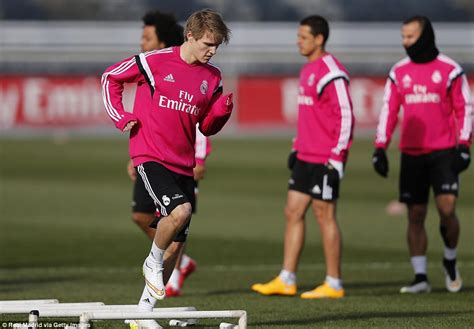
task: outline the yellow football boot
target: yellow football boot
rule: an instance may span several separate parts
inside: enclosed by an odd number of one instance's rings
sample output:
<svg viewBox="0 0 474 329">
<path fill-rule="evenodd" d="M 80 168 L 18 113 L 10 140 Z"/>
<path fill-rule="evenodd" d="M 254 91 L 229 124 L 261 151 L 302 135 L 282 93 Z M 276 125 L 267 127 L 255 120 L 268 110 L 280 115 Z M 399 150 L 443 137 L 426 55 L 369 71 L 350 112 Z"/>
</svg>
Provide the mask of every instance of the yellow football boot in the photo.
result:
<svg viewBox="0 0 474 329">
<path fill-rule="evenodd" d="M 312 299 L 333 298 L 340 298 L 344 297 L 345 291 L 344 293 L 344 289 L 337 290 L 333 288 L 327 283 L 325 281 L 325 283 L 317 287 L 313 290 L 302 293 L 300 297 L 303 299 Z"/>
<path fill-rule="evenodd" d="M 263 284 L 259 283 L 252 285 L 251 289 L 254 291 L 263 295 L 277 295 L 292 296 L 296 295 L 297 289 L 296 284 L 287 284 L 282 281 L 278 275 L 276 278 L 267 283 Z"/>
</svg>

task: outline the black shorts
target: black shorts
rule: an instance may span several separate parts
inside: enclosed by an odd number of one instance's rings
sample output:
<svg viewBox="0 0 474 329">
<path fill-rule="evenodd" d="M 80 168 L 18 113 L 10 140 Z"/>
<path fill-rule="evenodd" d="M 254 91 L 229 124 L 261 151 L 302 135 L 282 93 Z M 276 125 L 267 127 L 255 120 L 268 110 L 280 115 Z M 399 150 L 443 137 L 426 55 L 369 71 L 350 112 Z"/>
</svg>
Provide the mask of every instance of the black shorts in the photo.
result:
<svg viewBox="0 0 474 329">
<path fill-rule="evenodd" d="M 311 196 L 312 198 L 320 200 L 329 201 L 337 200 L 339 196 L 339 190 L 340 180 L 337 170 L 330 168 L 323 164 L 318 164 L 308 163 L 297 159 L 293 167 L 288 189 L 298 191 Z"/>
<path fill-rule="evenodd" d="M 194 210 L 195 204 L 195 199 L 194 190 L 195 186 L 193 177 L 178 174 L 155 162 L 147 162 L 135 167 L 138 175 L 137 180 L 140 180 L 142 185 L 146 190 L 150 199 L 152 200 L 155 208 L 150 212 L 156 212 L 156 218 L 149 226 L 155 228 L 161 218 L 166 217 L 179 205 L 189 202 Z M 190 221 L 177 235 L 174 240 L 180 242 L 186 241 L 189 229 Z M 137 190 L 135 187 L 134 192 Z"/>
<path fill-rule="evenodd" d="M 155 213 L 157 209 L 153 200 L 146 189 L 142 179 L 141 179 L 137 170 L 137 178 L 134 183 L 132 201 L 132 212 L 151 213 Z M 192 207 L 193 214 L 197 213 L 198 182 L 194 181 L 194 196 L 193 200 L 190 200 Z"/>
<path fill-rule="evenodd" d="M 137 178 L 135 181 L 133 189 L 132 210 L 133 212 L 150 213 L 155 213 L 156 207 L 153 200 L 146 189 L 144 184 L 136 168 L 135 169 L 137 173 Z"/>
<path fill-rule="evenodd" d="M 401 164 L 399 180 L 399 201 L 408 204 L 424 204 L 428 203 L 430 187 L 432 187 L 435 195 L 446 194 L 452 194 L 458 197 L 459 183 L 458 175 L 452 167 L 453 160 L 456 155 L 454 148 L 445 150 L 435 151 L 427 154 L 416 156 L 401 153 Z"/>
</svg>

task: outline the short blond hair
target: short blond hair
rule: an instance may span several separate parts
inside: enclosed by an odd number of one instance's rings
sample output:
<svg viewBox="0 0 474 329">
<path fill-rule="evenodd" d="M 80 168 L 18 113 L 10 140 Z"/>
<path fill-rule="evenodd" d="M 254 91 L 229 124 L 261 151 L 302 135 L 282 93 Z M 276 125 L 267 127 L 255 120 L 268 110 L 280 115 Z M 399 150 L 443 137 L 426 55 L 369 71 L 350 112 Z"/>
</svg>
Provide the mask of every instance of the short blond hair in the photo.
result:
<svg viewBox="0 0 474 329">
<path fill-rule="evenodd" d="M 189 17 L 186 23 L 184 34 L 186 40 L 189 32 L 191 32 L 192 36 L 197 40 L 201 39 L 204 35 L 207 32 L 211 33 L 219 44 L 223 43 L 227 44 L 229 42 L 231 31 L 224 22 L 222 16 L 217 12 L 211 9 L 203 9 L 203 10 L 195 12 Z"/>
</svg>

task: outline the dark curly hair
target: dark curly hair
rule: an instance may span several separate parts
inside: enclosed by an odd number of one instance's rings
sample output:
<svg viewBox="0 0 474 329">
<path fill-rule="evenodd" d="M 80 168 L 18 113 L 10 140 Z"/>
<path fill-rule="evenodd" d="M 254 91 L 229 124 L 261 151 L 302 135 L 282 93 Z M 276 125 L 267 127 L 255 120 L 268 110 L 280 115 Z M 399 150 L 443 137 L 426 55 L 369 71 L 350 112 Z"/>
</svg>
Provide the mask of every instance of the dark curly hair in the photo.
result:
<svg viewBox="0 0 474 329">
<path fill-rule="evenodd" d="M 183 27 L 179 25 L 175 18 L 172 14 L 166 14 L 157 10 L 155 11 L 150 11 L 145 14 L 142 19 L 145 26 L 154 26 L 158 39 L 164 43 L 166 47 L 177 46 L 181 45 L 184 40 Z"/>
</svg>

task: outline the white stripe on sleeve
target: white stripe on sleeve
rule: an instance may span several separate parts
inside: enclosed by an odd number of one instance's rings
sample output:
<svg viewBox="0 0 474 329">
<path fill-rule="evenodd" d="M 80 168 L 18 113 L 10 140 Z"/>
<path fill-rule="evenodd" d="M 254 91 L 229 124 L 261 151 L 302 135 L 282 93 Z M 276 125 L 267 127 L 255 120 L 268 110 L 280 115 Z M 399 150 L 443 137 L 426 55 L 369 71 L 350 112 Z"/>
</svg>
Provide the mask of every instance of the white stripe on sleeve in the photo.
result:
<svg viewBox="0 0 474 329">
<path fill-rule="evenodd" d="M 447 85 L 448 90 L 450 88 L 454 79 L 460 75 L 463 71 L 461 66 L 456 62 L 447 56 L 442 54 L 441 54 L 436 58 L 441 61 L 450 65 L 453 66 L 453 70 L 449 73 Z"/>
<path fill-rule="evenodd" d="M 153 89 L 154 91 L 155 89 L 155 81 L 152 73 L 150 68 L 148 64 L 144 53 L 140 53 L 139 56 L 141 64 L 145 71 Z"/>
<path fill-rule="evenodd" d="M 389 103 L 391 95 L 391 80 L 387 79 L 385 86 L 383 104 L 379 117 L 379 122 L 377 127 L 376 138 L 376 143 L 387 143 L 387 128 L 389 113 Z"/>
<path fill-rule="evenodd" d="M 338 101 L 341 113 L 341 122 L 340 131 L 337 146 L 331 150 L 336 154 L 340 154 L 341 151 L 347 148 L 350 138 L 352 123 L 351 104 L 350 104 L 348 92 L 345 83 L 341 79 L 335 80 L 335 87 L 338 99 Z"/>
<path fill-rule="evenodd" d="M 334 60 L 332 56 L 328 55 L 328 56 L 323 57 L 323 60 L 328 67 L 329 71 L 329 72 L 320 79 L 316 87 L 317 91 L 317 94 L 320 95 L 325 86 L 330 82 L 335 79 L 341 78 L 345 79 L 349 82 L 349 78 L 347 74 L 341 70 L 339 68 Z"/>
<path fill-rule="evenodd" d="M 472 105 L 470 102 L 470 91 L 467 80 L 466 75 L 461 76 L 462 81 L 461 90 L 465 102 L 464 123 L 462 128 L 460 134 L 459 138 L 462 140 L 466 140 L 470 137 L 472 130 L 472 115 L 473 111 L 472 109 Z"/>
<path fill-rule="evenodd" d="M 123 73 L 135 64 L 135 58 L 133 58 L 128 61 L 123 63 L 111 71 L 107 72 L 102 75 L 102 96 L 105 107 L 108 114 L 114 121 L 119 121 L 123 117 L 118 112 L 113 106 L 110 99 L 109 87 L 109 83 L 108 76 L 111 75 L 115 75 Z"/>
</svg>

